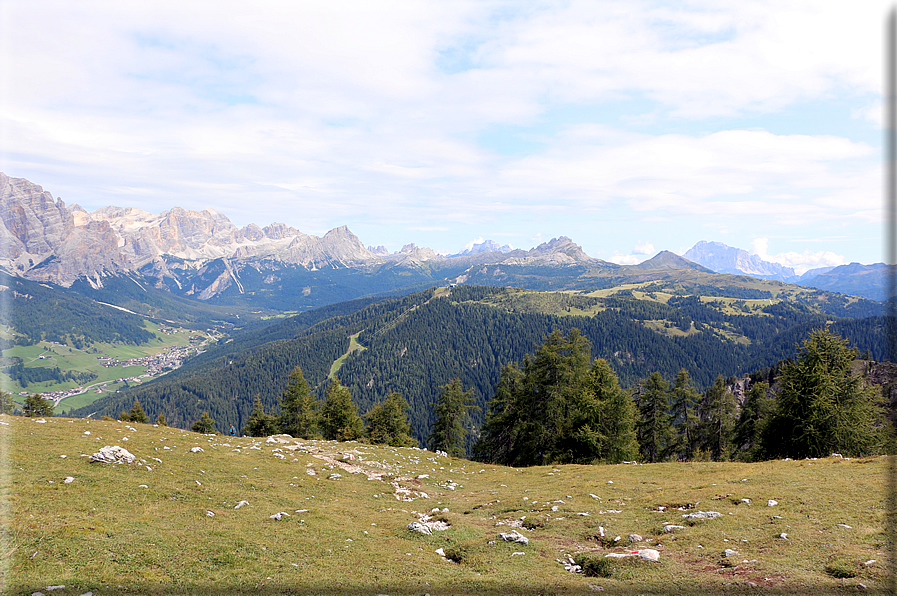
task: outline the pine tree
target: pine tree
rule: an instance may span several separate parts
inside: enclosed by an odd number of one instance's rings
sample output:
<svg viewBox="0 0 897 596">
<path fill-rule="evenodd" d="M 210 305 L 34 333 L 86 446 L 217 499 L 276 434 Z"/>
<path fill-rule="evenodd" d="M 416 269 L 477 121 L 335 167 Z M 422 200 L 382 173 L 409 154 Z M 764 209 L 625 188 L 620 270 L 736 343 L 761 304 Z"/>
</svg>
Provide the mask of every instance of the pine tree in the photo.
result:
<svg viewBox="0 0 897 596">
<path fill-rule="evenodd" d="M 596 359 L 593 363 L 582 394 L 583 398 L 577 401 L 578 419 L 574 419 L 572 426 L 573 436 L 582 442 L 584 448 L 572 463 L 591 463 L 597 461 L 608 463 L 617 463 L 636 459 L 639 453 L 635 426 L 636 420 L 635 407 L 629 394 L 620 387 L 617 375 L 604 359 Z"/>
<path fill-rule="evenodd" d="M 325 439 L 343 441 L 355 440 L 362 437 L 363 432 L 363 422 L 357 412 L 357 408 L 352 400 L 351 394 L 335 377 L 327 389 L 319 420 L 319 426 Z"/>
<path fill-rule="evenodd" d="M 883 417 L 876 389 L 864 386 L 861 378 L 851 375 L 851 365 L 857 354 L 857 350 L 849 348 L 845 340 L 825 328 L 813 330 L 803 343 L 795 360 L 785 363 L 780 370 L 778 397 L 775 410 L 763 431 L 763 445 L 766 457 L 823 457 L 835 452 L 853 456 L 869 455 L 875 453 L 881 444 L 880 425 Z"/>
<path fill-rule="evenodd" d="M 278 418 L 273 415 L 265 413 L 261 399 L 257 397 L 254 403 L 254 408 L 242 430 L 243 435 L 255 437 L 266 437 L 280 432 L 280 428 L 278 422 Z"/>
<path fill-rule="evenodd" d="M 467 426 L 470 410 L 477 407 L 472 405 L 472 391 L 464 392 L 460 379 L 455 379 L 450 383 L 440 387 L 441 393 L 435 405 L 435 420 L 431 427 L 431 433 L 428 440 L 428 445 L 431 451 L 444 451 L 453 457 L 464 457 L 466 453 L 466 444 L 468 432 Z"/>
<path fill-rule="evenodd" d="M 417 447 L 417 442 L 411 436 L 411 429 L 407 413 L 410 406 L 400 393 L 392 392 L 384 401 L 371 409 L 366 416 L 368 422 L 366 433 L 373 444 L 386 444 L 396 447 Z"/>
<path fill-rule="evenodd" d="M 521 458 L 520 446 L 521 420 L 525 418 L 525 413 L 519 411 L 518 396 L 523 393 L 524 373 L 516 363 L 510 363 L 503 367 L 486 415 L 485 420 L 480 430 L 480 436 L 473 446 L 473 458 L 478 461 L 508 465 L 513 465 Z"/>
<path fill-rule="evenodd" d="M 706 390 L 700 403 L 700 419 L 699 433 L 703 449 L 708 450 L 713 461 L 721 461 L 728 459 L 731 449 L 735 420 L 736 404 L 734 396 L 727 388 L 722 376 L 718 375 L 714 384 Z"/>
<path fill-rule="evenodd" d="M 216 433 L 215 425 L 215 421 L 209 417 L 208 412 L 203 412 L 199 420 L 195 421 L 191 427 L 191 430 L 198 433 L 207 434 Z"/>
<path fill-rule="evenodd" d="M 681 369 L 677 376 L 671 391 L 671 406 L 674 426 L 676 434 L 676 452 L 681 459 L 691 460 L 697 446 L 697 428 L 699 421 L 695 410 L 700 396 L 693 384 L 687 369 Z"/>
<path fill-rule="evenodd" d="M 15 407 L 15 403 L 12 399 L 12 397 L 10 393 L 4 391 L 0 391 L 0 414 L 12 414 Z"/>
<path fill-rule="evenodd" d="M 129 422 L 148 424 L 149 418 L 144 411 L 139 401 L 136 398 L 130 411 L 121 413 L 118 420 Z"/>
<path fill-rule="evenodd" d="M 735 427 L 733 444 L 739 458 L 748 461 L 756 461 L 763 458 L 762 447 L 762 432 L 775 406 L 775 400 L 767 395 L 769 385 L 765 382 L 757 382 L 751 386 L 746 396 L 737 422 Z"/>
<path fill-rule="evenodd" d="M 163 413 L 160 413 L 157 418 L 155 424 L 162 427 L 166 427 L 168 426 L 166 420 L 166 419 Z"/>
<path fill-rule="evenodd" d="M 23 409 L 23 415 L 27 417 L 48 416 L 53 416 L 54 405 L 39 394 L 33 394 L 26 397 Z"/>
<path fill-rule="evenodd" d="M 671 444 L 672 434 L 670 422 L 668 396 L 668 383 L 658 372 L 654 372 L 641 384 L 638 400 L 639 420 L 637 426 L 637 434 L 642 456 L 647 462 L 652 463 L 662 461 L 667 458 Z"/>
<path fill-rule="evenodd" d="M 290 374 L 288 384 L 281 397 L 280 404 L 281 409 L 280 424 L 282 431 L 294 437 L 306 439 L 312 438 L 318 435 L 316 410 L 318 405 L 304 377 L 303 372 L 300 366 L 296 366 Z"/>
</svg>

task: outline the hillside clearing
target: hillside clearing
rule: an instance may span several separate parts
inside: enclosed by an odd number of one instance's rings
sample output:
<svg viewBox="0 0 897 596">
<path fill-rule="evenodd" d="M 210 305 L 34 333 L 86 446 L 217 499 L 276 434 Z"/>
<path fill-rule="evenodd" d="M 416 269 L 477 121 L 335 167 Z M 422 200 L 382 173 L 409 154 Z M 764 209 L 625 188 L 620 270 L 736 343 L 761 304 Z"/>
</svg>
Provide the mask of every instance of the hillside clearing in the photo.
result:
<svg viewBox="0 0 897 596">
<path fill-rule="evenodd" d="M 183 593 L 398 594 L 593 594 L 600 588 L 611 594 L 726 593 L 823 593 L 855 591 L 861 582 L 873 591 L 884 588 L 885 537 L 882 531 L 886 458 L 776 461 L 755 464 L 715 463 L 509 468 L 438 456 L 429 451 L 348 443 L 202 435 L 172 428 L 107 421 L 49 418 L 44 421 L 0 415 L 5 457 L 3 491 L 9 493 L 2 546 L 9 567 L 3 569 L 0 589 L 20 595 L 64 584 L 55 594 Z M 564 559 L 651 548 L 661 553 L 659 563 L 625 561 L 605 568 L 610 577 L 589 577 L 565 570 Z M 89 456 L 105 445 L 120 445 L 138 457 L 129 465 L 90 463 Z M 409 531 L 406 526 L 428 514 L 451 527 L 425 535 Z M 498 535 L 514 528 L 530 540 L 527 545 L 501 541 Z M 719 511 L 717 519 L 690 520 L 682 516 L 699 511 Z M 664 525 L 681 525 L 669 534 Z"/>
</svg>

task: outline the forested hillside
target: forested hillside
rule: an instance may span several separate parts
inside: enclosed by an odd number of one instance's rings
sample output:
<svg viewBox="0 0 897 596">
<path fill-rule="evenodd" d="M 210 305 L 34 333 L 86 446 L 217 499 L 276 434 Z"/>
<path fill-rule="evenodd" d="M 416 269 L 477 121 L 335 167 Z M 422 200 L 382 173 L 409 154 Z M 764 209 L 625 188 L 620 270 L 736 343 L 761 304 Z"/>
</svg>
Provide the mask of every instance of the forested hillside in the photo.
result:
<svg viewBox="0 0 897 596">
<path fill-rule="evenodd" d="M 591 357 L 605 359 L 615 370 L 623 387 L 632 387 L 655 371 L 670 380 L 684 367 L 700 389 L 711 385 L 716 377 L 750 372 L 793 355 L 796 346 L 810 329 L 822 326 L 833 318 L 806 306 L 768 300 L 751 304 L 697 299 L 693 296 L 671 296 L 666 302 L 636 297 L 627 291 L 604 297 L 569 294 L 548 294 L 503 288 L 459 286 L 444 292 L 432 290 L 378 302 L 346 315 L 322 320 L 307 328 L 317 315 L 282 321 L 203 356 L 203 360 L 159 380 L 98 402 L 76 413 L 116 416 L 138 398 L 153 419 L 162 412 L 170 424 L 187 426 L 207 410 L 220 429 L 244 426 L 257 396 L 267 411 L 275 411 L 291 370 L 298 365 L 320 398 L 334 362 L 347 352 L 353 335 L 361 348 L 350 353 L 335 375 L 350 391 L 362 414 L 397 390 L 408 400 L 413 434 L 422 443 L 428 435 L 438 388 L 459 377 L 465 390 L 473 390 L 474 404 L 482 409 L 474 415 L 474 425 L 479 426 L 504 364 L 521 361 L 526 354 L 532 354 L 551 331 L 578 328 L 591 345 Z M 831 329 L 874 358 L 884 358 L 880 319 L 839 319 L 832 322 Z"/>
</svg>

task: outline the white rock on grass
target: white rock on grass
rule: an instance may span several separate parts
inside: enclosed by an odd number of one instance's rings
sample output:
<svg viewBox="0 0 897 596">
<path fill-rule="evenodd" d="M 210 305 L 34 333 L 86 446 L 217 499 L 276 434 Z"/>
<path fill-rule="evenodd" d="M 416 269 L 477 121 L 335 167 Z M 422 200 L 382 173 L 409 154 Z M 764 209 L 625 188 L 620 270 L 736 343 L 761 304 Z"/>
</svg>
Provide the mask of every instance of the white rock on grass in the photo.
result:
<svg viewBox="0 0 897 596">
<path fill-rule="evenodd" d="M 75 480 L 74 477 L 68 476 L 62 481 L 66 484 L 72 483 Z"/>
<path fill-rule="evenodd" d="M 515 531 L 508 533 L 500 533 L 499 538 L 504 541 L 508 541 L 528 545 L 529 539 L 521 534 L 515 530 Z"/>
<path fill-rule="evenodd" d="M 643 560 L 655 562 L 659 561 L 660 553 L 654 549 L 638 549 L 638 550 L 625 553 L 609 553 L 605 555 L 605 558 L 616 558 L 637 557 Z"/>
<path fill-rule="evenodd" d="M 418 532 L 425 535 L 432 535 L 432 529 L 428 526 L 419 522 L 410 522 L 406 527 L 409 531 L 413 531 Z"/>
<path fill-rule="evenodd" d="M 215 515 L 214 511 L 208 510 L 206 512 L 206 516 L 209 517 L 214 517 Z"/>
<path fill-rule="evenodd" d="M 778 505 L 778 502 L 776 501 L 777 500 L 769 499 L 767 503 L 768 508 L 769 507 L 773 507 Z"/>
<path fill-rule="evenodd" d="M 739 554 L 738 551 L 731 549 L 728 548 L 724 550 L 723 555 L 728 558 Z"/>
<path fill-rule="evenodd" d="M 235 505 L 234 509 L 238 509 L 246 505 L 249 505 L 248 501 L 242 500 Z"/>
<path fill-rule="evenodd" d="M 641 535 L 635 534 L 630 534 L 628 537 L 629 542 L 632 543 L 640 542 L 644 539 Z"/>
<path fill-rule="evenodd" d="M 668 533 L 672 533 L 676 530 L 683 529 L 685 529 L 685 526 L 678 525 L 672 524 L 668 524 L 663 527 L 664 532 Z"/>
<path fill-rule="evenodd" d="M 200 447 L 194 447 L 190 449 L 190 452 L 193 453 L 204 452 L 204 450 Z"/>
<path fill-rule="evenodd" d="M 686 519 L 715 519 L 713 518 L 721 517 L 721 513 L 714 511 L 698 511 L 693 513 L 683 514 L 682 517 Z"/>
<path fill-rule="evenodd" d="M 135 456 L 125 449 L 119 446 L 104 446 L 96 453 L 90 456 L 90 461 L 95 462 L 107 463 L 130 464 L 136 460 Z"/>
<path fill-rule="evenodd" d="M 286 517 L 290 517 L 289 513 L 283 512 L 279 512 L 269 516 L 269 519 L 273 519 L 277 521 L 279 521 L 284 518 Z"/>
</svg>

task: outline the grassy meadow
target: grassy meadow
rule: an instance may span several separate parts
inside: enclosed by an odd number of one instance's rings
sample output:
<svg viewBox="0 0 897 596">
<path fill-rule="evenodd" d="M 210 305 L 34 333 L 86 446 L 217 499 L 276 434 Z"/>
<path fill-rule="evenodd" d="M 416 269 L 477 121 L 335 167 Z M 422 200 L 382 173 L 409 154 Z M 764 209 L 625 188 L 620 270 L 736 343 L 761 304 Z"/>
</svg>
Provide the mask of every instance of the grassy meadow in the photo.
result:
<svg viewBox="0 0 897 596">
<path fill-rule="evenodd" d="M 438 456 L 430 451 L 349 443 L 203 435 L 173 428 L 108 421 L 0 416 L 0 497 L 3 533 L 0 545 L 0 593 L 104 596 L 108 594 L 480 594 L 817 594 L 885 591 L 886 539 L 883 530 L 886 458 L 777 461 L 758 463 L 673 463 L 638 465 L 509 468 Z M 87 457 L 105 445 L 121 445 L 138 458 L 128 465 L 91 463 Z M 424 513 L 451 526 L 427 536 L 406 529 Z M 661 560 L 605 559 L 605 553 L 656 548 Z M 557 559 L 589 562 L 595 576 L 569 572 Z M 501 541 L 497 535 L 515 528 L 529 539 L 529 545 Z M 686 521 L 683 514 L 714 510 L 722 516 L 704 521 Z M 684 526 L 666 533 L 667 523 Z M 269 516 L 287 512 L 279 522 Z"/>
</svg>

